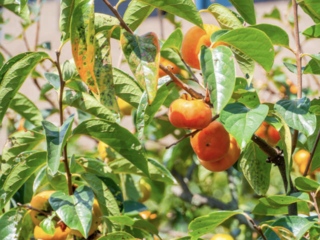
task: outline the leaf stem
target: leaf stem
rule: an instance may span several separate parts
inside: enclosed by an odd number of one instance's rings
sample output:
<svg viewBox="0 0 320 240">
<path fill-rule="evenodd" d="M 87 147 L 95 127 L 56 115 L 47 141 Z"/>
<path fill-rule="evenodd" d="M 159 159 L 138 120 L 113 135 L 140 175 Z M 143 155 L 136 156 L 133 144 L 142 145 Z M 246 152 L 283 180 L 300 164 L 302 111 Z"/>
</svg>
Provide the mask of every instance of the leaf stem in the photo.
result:
<svg viewBox="0 0 320 240">
<path fill-rule="evenodd" d="M 308 171 L 311 165 L 312 160 L 316 150 L 318 144 L 320 139 L 320 129 L 319 129 L 316 140 L 311 153 L 309 158 L 308 161 L 305 171 L 303 175 L 304 177 L 308 175 Z"/>
<path fill-rule="evenodd" d="M 23 40 L 25 44 L 27 51 L 31 51 L 31 50 L 26 37 L 25 30 L 23 30 L 22 34 Z"/>
<path fill-rule="evenodd" d="M 314 204 L 313 204 L 318 216 L 319 221 L 320 223 L 320 214 L 316 198 L 316 193 L 315 192 L 311 192 L 310 195 L 312 196 Z"/>
<path fill-rule="evenodd" d="M 37 0 L 37 4 L 39 5 L 39 12 L 38 16 L 39 20 L 37 21 L 36 32 L 35 44 L 34 48 L 36 52 L 37 51 L 37 47 L 39 42 L 40 26 L 40 18 L 42 3 L 41 5 L 41 0 Z"/>
<path fill-rule="evenodd" d="M 166 149 L 168 149 L 172 147 L 173 146 L 177 145 L 178 143 L 191 136 L 192 137 L 197 133 L 203 129 L 197 129 L 199 130 L 192 131 L 192 132 L 185 135 L 174 143 L 166 147 Z M 218 117 L 219 119 L 219 114 L 217 114 L 213 117 L 212 118 L 211 122 L 215 121 Z"/>
<path fill-rule="evenodd" d="M 199 82 L 199 81 L 197 77 L 196 77 L 194 73 L 190 67 L 185 61 L 182 57 L 180 53 L 179 55 L 181 60 L 187 68 L 189 72 L 190 72 L 193 77 L 193 80 L 197 82 L 198 84 Z"/>
<path fill-rule="evenodd" d="M 302 78 L 301 59 L 301 48 L 299 32 L 298 15 L 298 5 L 296 2 L 296 0 L 292 0 L 292 4 L 294 15 L 294 28 L 295 42 L 297 50 L 296 51 L 297 71 L 297 89 L 298 87 L 297 97 L 299 100 L 302 96 Z M 296 147 L 298 136 L 298 130 L 294 130 L 292 141 L 292 151 L 293 153 Z"/>
<path fill-rule="evenodd" d="M 56 59 L 57 59 L 55 63 L 59 74 L 60 82 L 60 87 L 59 102 L 60 124 L 62 127 L 64 119 L 63 116 L 63 104 L 62 104 L 64 85 L 65 87 L 65 82 L 64 82 L 60 65 L 60 55 L 61 53 L 58 49 L 56 52 Z M 67 155 L 67 143 L 66 143 L 63 150 L 63 161 L 66 174 L 66 178 L 68 186 L 68 191 L 69 195 L 72 195 L 73 193 L 72 182 L 72 178 L 71 173 L 69 167 Z"/>
</svg>

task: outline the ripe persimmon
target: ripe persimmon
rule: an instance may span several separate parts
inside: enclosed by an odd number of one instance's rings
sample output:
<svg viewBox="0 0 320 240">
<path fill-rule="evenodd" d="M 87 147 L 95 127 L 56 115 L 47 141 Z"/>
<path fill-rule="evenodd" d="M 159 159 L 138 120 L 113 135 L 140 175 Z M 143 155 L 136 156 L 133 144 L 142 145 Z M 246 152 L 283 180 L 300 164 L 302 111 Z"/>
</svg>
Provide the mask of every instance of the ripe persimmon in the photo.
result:
<svg viewBox="0 0 320 240">
<path fill-rule="evenodd" d="M 293 157 L 293 159 L 299 166 L 303 163 L 307 163 L 310 157 L 310 153 L 307 151 L 303 149 L 302 149 L 298 151 L 297 151 Z"/>
<path fill-rule="evenodd" d="M 203 166 L 207 169 L 211 171 L 216 172 L 224 171 L 228 169 L 235 164 L 239 157 L 241 152 L 240 148 L 236 140 L 233 136 L 230 135 L 230 147 L 226 155 L 221 159 L 217 161 L 204 161 L 200 159 L 199 160 L 202 165 Z"/>
<path fill-rule="evenodd" d="M 267 128 L 269 125 L 265 122 L 263 122 L 255 133 L 257 136 L 263 139 L 266 139 L 267 137 Z"/>
<path fill-rule="evenodd" d="M 220 29 L 220 28 L 214 25 L 210 25 L 204 24 L 204 28 L 205 30 L 202 29 L 197 26 L 191 27 L 185 35 L 182 43 L 181 52 L 183 58 L 188 65 L 193 68 L 200 70 L 200 65 L 199 56 L 198 56 L 200 52 L 201 46 L 204 45 L 208 47 L 212 44 L 210 38 L 212 34 L 216 31 Z"/>
<path fill-rule="evenodd" d="M 38 209 L 42 211 L 50 213 L 50 211 L 52 211 L 53 210 L 49 202 L 49 200 L 50 196 L 56 191 L 43 191 L 33 197 L 30 204 L 32 208 Z M 39 212 L 32 210 L 31 209 L 30 215 L 32 220 L 35 225 L 39 226 L 39 225 L 43 219 L 45 219 L 47 216 Z"/>
<path fill-rule="evenodd" d="M 71 229 L 67 228 L 63 230 L 60 227 L 60 226 L 55 227 L 55 232 L 53 236 L 50 235 L 44 232 L 40 226 L 35 226 L 34 233 L 34 237 L 35 239 L 50 240 L 66 240 L 70 232 L 70 230 Z"/>
<path fill-rule="evenodd" d="M 201 100 L 188 100 L 180 98 L 172 102 L 169 108 L 168 116 L 169 116 L 170 123 L 176 127 L 184 129 L 202 129 L 208 126 L 211 122 L 212 114 L 210 107 L 205 103 Z"/>
<path fill-rule="evenodd" d="M 229 149 L 230 145 L 230 138 L 228 133 L 220 122 L 214 121 L 209 124 L 209 126 L 200 131 L 194 135 L 191 139 L 191 144 L 194 151 L 199 158 L 203 161 L 217 161 L 224 157 L 227 153 Z"/>
<path fill-rule="evenodd" d="M 89 232 L 89 236 L 93 234 L 97 229 L 101 222 L 102 213 L 100 209 L 98 201 L 95 199 L 94 198 L 93 204 L 92 215 L 92 219 L 91 226 Z M 71 232 L 70 233 L 75 235 L 76 236 L 81 237 L 85 237 L 77 230 L 71 230 Z"/>
<path fill-rule="evenodd" d="M 219 233 L 221 234 L 216 234 L 210 239 L 213 240 L 233 240 L 235 239 L 231 236 L 227 234 L 225 234 Z"/>
<path fill-rule="evenodd" d="M 293 94 L 297 94 L 298 90 L 296 85 L 291 85 L 290 88 L 290 92 Z"/>
<path fill-rule="evenodd" d="M 267 133 L 267 135 L 268 143 L 272 146 L 278 145 L 277 144 L 281 138 L 279 133 L 274 127 L 270 125 L 268 128 Z"/>
<path fill-rule="evenodd" d="M 172 73 L 177 74 L 179 74 L 181 69 L 175 64 L 172 62 L 162 57 L 160 57 L 160 63 L 166 67 L 168 66 L 172 66 L 169 69 Z M 159 77 L 163 77 L 167 75 L 162 69 L 159 69 Z"/>
</svg>

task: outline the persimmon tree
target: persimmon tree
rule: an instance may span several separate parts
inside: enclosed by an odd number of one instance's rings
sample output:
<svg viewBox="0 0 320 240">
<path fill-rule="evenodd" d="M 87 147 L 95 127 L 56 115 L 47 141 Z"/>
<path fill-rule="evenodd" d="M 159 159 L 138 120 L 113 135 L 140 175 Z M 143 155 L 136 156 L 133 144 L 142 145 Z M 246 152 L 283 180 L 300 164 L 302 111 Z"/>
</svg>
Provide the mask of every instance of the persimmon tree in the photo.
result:
<svg viewBox="0 0 320 240">
<path fill-rule="evenodd" d="M 0 124 L 10 134 L 1 156 L 0 193 L 0 239 L 172 239 L 199 239 L 211 237 L 213 233 L 226 232 L 218 237 L 228 239 L 320 239 L 318 199 L 319 184 L 317 171 L 320 167 L 320 118 L 319 89 L 303 88 L 303 80 L 310 77 L 319 88 L 320 58 L 316 48 L 314 53 L 302 52 L 302 34 L 309 42 L 320 37 L 320 3 L 314 0 L 289 1 L 288 14 L 283 19 L 276 7 L 263 17 L 276 19 L 289 27 L 289 33 L 275 24 L 257 23 L 253 0 L 230 0 L 237 12 L 216 3 L 199 12 L 192 0 L 131 0 L 123 18 L 117 10 L 122 0 L 115 6 L 104 0 L 106 9 L 110 9 L 113 15 L 95 13 L 93 0 L 61 0 L 60 13 L 60 46 L 53 57 L 44 49 L 51 50 L 50 42 L 39 43 L 41 1 L 32 4 L 25 1 L 1 0 L 0 6 L 21 17 L 21 36 L 28 50 L 13 57 L 4 45 L 0 44 Z M 135 34 L 138 28 L 155 9 L 176 27 L 167 39 L 160 39 L 153 31 L 143 35 Z M 39 90 L 40 99 L 48 102 L 52 108 L 41 110 L 26 96 L 18 92 L 29 76 Z M 111 55 L 111 39 L 118 40 L 125 62 L 132 72 L 127 73 L 113 65 Z M 82 150 L 77 141 L 81 136 L 94 139 L 97 147 L 89 152 Z M 263 69 L 268 83 L 256 89 L 254 72 L 257 65 Z M 299 30 L 299 12 L 303 11 L 314 21 L 314 25 Z M 35 45 L 31 47 L 25 33 L 33 23 L 37 26 Z M 136 130 L 131 132 L 120 124 L 123 115 L 131 115 Z M 201 12 L 209 12 L 220 26 L 202 24 Z M 258 90 L 266 91 L 278 98 L 276 102 L 260 101 Z M 67 47 L 66 42 L 71 42 L 72 59 L 61 63 L 60 56 Z M 184 35 L 178 17 L 195 25 Z M 282 65 L 274 65 L 274 59 L 281 50 L 286 54 Z M 59 115 L 59 125 L 47 120 L 50 115 Z M 288 69 L 297 77 L 291 81 L 285 74 Z M 293 34 L 294 41 L 289 42 L 289 34 Z M 169 135 L 172 142 L 162 140 Z M 277 91 L 271 89 L 268 84 L 273 84 Z M 293 20 L 288 15 L 292 10 Z M 236 72 L 237 65 L 242 72 Z M 48 97 L 54 93 L 55 99 Z"/>
</svg>

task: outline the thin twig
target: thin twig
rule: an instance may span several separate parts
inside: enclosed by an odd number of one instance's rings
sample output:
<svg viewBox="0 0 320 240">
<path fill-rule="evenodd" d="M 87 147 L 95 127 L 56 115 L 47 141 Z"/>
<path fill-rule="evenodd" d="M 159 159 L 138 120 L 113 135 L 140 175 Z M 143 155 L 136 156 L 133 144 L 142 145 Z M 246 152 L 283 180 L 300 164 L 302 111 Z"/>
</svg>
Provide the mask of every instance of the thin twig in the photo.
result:
<svg viewBox="0 0 320 240">
<path fill-rule="evenodd" d="M 197 77 L 196 77 L 194 73 L 190 67 L 184 60 L 180 54 L 179 53 L 180 57 L 180 58 L 184 64 L 187 68 L 189 72 L 190 72 L 193 77 L 193 80 L 198 83 L 199 83 L 199 81 Z"/>
<path fill-rule="evenodd" d="M 305 171 L 303 175 L 304 177 L 308 175 L 308 171 L 311 165 L 312 160 L 316 150 L 318 144 L 320 139 L 320 130 L 319 128 L 319 132 L 318 132 L 316 140 L 313 147 L 312 151 L 308 160 L 308 161 Z"/>
<path fill-rule="evenodd" d="M 264 234 L 260 226 L 257 226 L 253 219 L 248 215 L 249 214 L 244 213 L 243 214 L 247 219 L 253 226 L 256 230 L 261 236 L 264 240 L 268 240 Z"/>
<path fill-rule="evenodd" d="M 173 146 L 177 145 L 178 143 L 191 136 L 192 137 L 200 131 L 203 129 L 198 129 L 194 131 L 185 135 L 174 143 L 166 147 L 166 149 L 168 149 L 172 147 Z M 218 117 L 219 119 L 219 114 L 217 114 L 213 117 L 212 118 L 211 122 L 215 121 Z"/>
<path fill-rule="evenodd" d="M 297 97 L 299 100 L 302 96 L 302 78 L 301 59 L 301 49 L 299 32 L 298 15 L 298 5 L 296 2 L 296 0 L 292 0 L 292 4 L 294 15 L 294 31 L 296 47 L 297 48 L 296 52 L 297 72 L 297 89 L 298 87 Z M 298 136 L 298 130 L 294 130 L 292 141 L 292 151 L 293 153 L 296 147 Z"/>
<path fill-rule="evenodd" d="M 311 192 L 310 195 L 312 196 L 314 204 L 313 204 L 315 209 L 318 216 L 319 221 L 320 223 L 320 214 L 316 198 L 315 192 Z"/>
<path fill-rule="evenodd" d="M 233 208 L 238 209 L 238 198 L 237 189 L 234 181 L 234 177 L 232 172 L 233 172 L 232 168 L 228 168 L 230 169 L 227 169 L 228 179 L 228 187 L 229 187 L 232 200 L 231 203 L 233 206 Z"/>
<path fill-rule="evenodd" d="M 161 9 L 158 9 L 158 15 L 160 27 L 160 38 L 163 39 L 164 39 L 164 28 L 163 24 L 162 11 Z"/>
<path fill-rule="evenodd" d="M 42 3 L 41 5 L 41 0 L 37 0 L 37 6 L 38 4 L 40 9 L 39 10 L 38 19 L 39 17 L 36 27 L 36 33 L 35 44 L 34 48 L 36 52 L 37 50 L 37 48 L 39 41 L 40 25 L 40 17 L 41 9 Z"/>
<path fill-rule="evenodd" d="M 59 100 L 60 120 L 60 124 L 62 127 L 63 123 L 63 106 L 62 102 L 63 96 L 63 92 L 65 84 L 62 74 L 60 64 L 60 51 L 56 51 L 56 66 L 59 74 L 60 80 L 60 91 Z M 67 142 L 64 147 L 63 154 L 63 158 L 64 166 L 66 174 L 66 178 L 68 185 L 68 191 L 69 195 L 72 195 L 73 193 L 72 182 L 72 178 L 69 167 L 68 163 L 67 152 Z"/>
<path fill-rule="evenodd" d="M 6 53 L 11 59 L 12 55 L 4 46 L 0 44 L 0 49 L 5 53 Z"/>
<path fill-rule="evenodd" d="M 31 51 L 31 50 L 26 37 L 25 30 L 23 30 L 22 34 L 23 40 L 25 44 L 27 51 Z"/>
<path fill-rule="evenodd" d="M 31 210 L 36 211 L 46 216 L 51 216 L 51 214 L 47 212 L 37 209 L 28 205 L 24 205 L 20 203 L 17 203 L 18 206 Z"/>
</svg>

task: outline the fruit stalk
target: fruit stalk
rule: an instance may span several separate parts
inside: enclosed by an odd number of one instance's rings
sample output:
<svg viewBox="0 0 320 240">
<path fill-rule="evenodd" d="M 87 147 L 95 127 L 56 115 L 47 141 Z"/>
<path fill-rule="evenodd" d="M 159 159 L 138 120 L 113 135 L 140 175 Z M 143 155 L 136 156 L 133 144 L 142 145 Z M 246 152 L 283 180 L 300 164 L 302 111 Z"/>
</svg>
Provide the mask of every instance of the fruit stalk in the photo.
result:
<svg viewBox="0 0 320 240">
<path fill-rule="evenodd" d="M 310 168 L 312 160 L 316 150 L 318 144 L 320 139 L 320 128 L 314 145 L 312 151 L 308 160 L 307 166 L 303 175 L 304 177 L 307 176 L 309 168 Z"/>
<path fill-rule="evenodd" d="M 298 87 L 297 97 L 299 100 L 302 96 L 302 80 L 301 51 L 300 38 L 299 33 L 298 14 L 298 5 L 296 2 L 296 0 L 292 0 L 292 4 L 294 15 L 294 29 L 296 49 L 296 53 L 297 71 L 297 89 Z M 293 153 L 296 147 L 298 136 L 298 130 L 294 130 L 294 132 L 292 142 L 292 151 Z"/>
<path fill-rule="evenodd" d="M 56 53 L 56 59 L 57 59 L 55 63 L 56 66 L 59 74 L 60 84 L 59 104 L 60 126 L 64 125 L 63 124 L 63 104 L 62 104 L 64 85 L 65 87 L 65 82 L 64 82 L 60 65 L 60 54 L 61 54 L 60 50 L 57 50 Z M 73 195 L 72 180 L 71 173 L 69 168 L 67 154 L 67 143 L 66 143 L 63 150 L 63 161 L 66 174 L 66 178 L 68 186 L 68 191 L 69 195 Z"/>
</svg>

